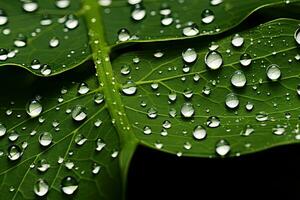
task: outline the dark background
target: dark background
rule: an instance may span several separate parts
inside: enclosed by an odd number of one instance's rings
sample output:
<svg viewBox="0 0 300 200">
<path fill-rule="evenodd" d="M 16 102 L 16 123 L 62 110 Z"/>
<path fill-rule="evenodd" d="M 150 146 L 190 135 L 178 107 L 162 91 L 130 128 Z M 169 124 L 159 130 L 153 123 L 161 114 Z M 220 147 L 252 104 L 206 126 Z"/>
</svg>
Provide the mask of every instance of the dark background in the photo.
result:
<svg viewBox="0 0 300 200">
<path fill-rule="evenodd" d="M 282 199 L 286 200 L 293 199 L 297 200 L 300 199 L 300 144 L 296 145 L 282 146 L 257 153 L 234 158 L 215 159 L 191 158 L 180 157 L 152 150 L 144 147 L 140 147 L 133 158 L 129 172 L 128 193 L 128 200 L 133 200 L 137 199 L 142 200 L 165 200 L 180 199 L 184 200 L 203 199 L 230 199 L 258 199 Z"/>
</svg>

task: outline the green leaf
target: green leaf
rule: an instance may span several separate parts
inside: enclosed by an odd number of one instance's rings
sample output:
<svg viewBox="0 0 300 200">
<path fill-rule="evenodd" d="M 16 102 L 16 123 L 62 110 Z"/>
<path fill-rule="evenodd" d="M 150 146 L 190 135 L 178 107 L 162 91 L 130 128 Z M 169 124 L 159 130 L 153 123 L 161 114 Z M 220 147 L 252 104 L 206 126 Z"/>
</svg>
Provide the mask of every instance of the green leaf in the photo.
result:
<svg viewBox="0 0 300 200">
<path fill-rule="evenodd" d="M 160 24 L 161 1 L 143 1 L 147 14 L 145 19 L 135 22 L 130 18 L 132 6 L 120 1 L 114 1 L 111 6 L 99 9 L 99 3 L 94 0 L 72 1 L 71 5 L 65 9 L 59 9 L 55 3 L 69 3 L 65 0 L 55 1 L 38 1 L 38 10 L 28 13 L 22 10 L 23 3 L 34 9 L 35 1 L 19 1 L 13 5 L 6 0 L 1 2 L 0 23 L 8 15 L 8 22 L 1 25 L 0 46 L 1 71 L 0 76 L 0 83 L 3 87 L 0 99 L 0 199 L 34 199 L 38 195 L 53 199 L 73 198 L 78 199 L 125 199 L 126 180 L 129 163 L 137 145 L 141 144 L 180 156 L 209 157 L 237 156 L 284 144 L 296 143 L 300 140 L 299 128 L 300 90 L 299 85 L 300 71 L 297 67 L 300 61 L 299 42 L 299 20 L 279 19 L 242 32 L 238 36 L 227 33 L 219 34 L 236 26 L 251 13 L 262 7 L 277 5 L 284 9 L 286 4 L 299 1 L 268 0 L 262 1 L 254 0 L 250 2 L 227 0 L 217 6 L 210 6 L 209 2 L 190 1 L 180 4 L 171 0 L 167 1 L 177 22 L 165 27 Z M 182 29 L 189 20 L 198 23 L 200 33 L 189 39 L 182 36 Z M 121 48 L 123 43 L 116 42 L 121 28 L 127 28 L 130 37 L 136 35 L 140 39 L 124 41 L 131 48 Z M 76 70 L 53 77 L 44 78 L 13 70 L 11 65 L 21 66 L 36 75 L 52 76 L 77 66 Z M 207 25 L 201 24 L 201 11 L 209 8 L 214 12 L 215 20 Z M 79 24 L 69 30 L 62 17 L 74 15 Z M 45 27 L 39 24 L 44 14 L 50 14 L 53 23 Z M 246 52 L 251 58 L 251 65 L 241 66 L 240 59 Z M 246 84 L 240 79 L 235 81 L 235 86 L 231 83 L 232 75 L 245 73 Z M 19 32 L 27 37 L 26 47 L 22 47 L 22 41 L 14 42 Z M 51 166 L 44 173 L 40 166 L 41 159 L 45 159 Z M 39 69 L 32 69 L 31 62 L 37 58 L 41 65 Z M 51 49 L 48 42 L 54 37 L 59 38 L 59 44 L 54 39 Z M 36 183 L 49 189 L 38 188 L 34 189 Z M 69 181 L 69 188 L 61 188 Z M 134 46 L 130 41 L 142 43 Z M 206 57 L 210 60 L 209 64 L 204 62 Z M 215 36 L 197 37 L 210 34 Z M 92 59 L 95 63 L 85 62 Z M 44 68 L 43 64 L 48 64 L 48 68 Z M 250 62 L 244 59 L 243 63 Z M 216 70 L 209 69 L 221 67 Z"/>
</svg>

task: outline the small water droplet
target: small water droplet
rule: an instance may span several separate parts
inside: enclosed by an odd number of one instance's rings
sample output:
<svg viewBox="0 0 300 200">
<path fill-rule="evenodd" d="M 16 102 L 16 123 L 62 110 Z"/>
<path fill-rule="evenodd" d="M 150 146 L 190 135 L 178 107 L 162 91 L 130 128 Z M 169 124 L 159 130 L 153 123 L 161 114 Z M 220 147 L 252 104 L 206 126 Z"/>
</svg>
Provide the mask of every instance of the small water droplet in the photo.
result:
<svg viewBox="0 0 300 200">
<path fill-rule="evenodd" d="M 4 25 L 8 22 L 8 18 L 5 12 L 5 10 L 4 12 L 1 8 L 0 11 L 0 26 Z"/>
<path fill-rule="evenodd" d="M 76 105 L 72 111 L 72 118 L 76 121 L 82 121 L 87 117 L 86 108 L 83 107 L 79 105 Z"/>
<path fill-rule="evenodd" d="M 206 138 L 207 133 L 204 127 L 200 125 L 198 126 L 196 126 L 193 131 L 193 137 L 197 140 L 202 140 Z"/>
<path fill-rule="evenodd" d="M 7 130 L 5 126 L 4 125 L 0 123 L 0 137 L 4 136 L 5 135 Z"/>
<path fill-rule="evenodd" d="M 22 155 L 23 153 L 20 147 L 16 145 L 11 145 L 8 149 L 8 158 L 12 161 L 18 160 Z"/>
<path fill-rule="evenodd" d="M 20 48 L 25 47 L 27 44 L 27 37 L 22 34 L 18 34 L 17 38 L 14 40 L 14 46 Z"/>
<path fill-rule="evenodd" d="M 80 83 L 78 89 L 78 93 L 82 95 L 85 94 L 87 94 L 89 91 L 90 90 L 88 86 L 85 82 L 81 82 L 83 83 Z"/>
<path fill-rule="evenodd" d="M 128 0 L 128 2 L 127 0 L 128 4 L 133 5 L 138 4 L 142 2 L 142 0 Z"/>
<path fill-rule="evenodd" d="M 203 23 L 208 24 L 212 22 L 213 22 L 213 21 L 215 18 L 213 11 L 209 10 L 210 9 L 207 9 L 203 10 L 203 11 L 201 15 L 202 19 L 202 21 Z"/>
<path fill-rule="evenodd" d="M 120 42 L 124 42 L 130 39 L 130 34 L 128 30 L 124 28 L 123 28 L 119 30 L 118 33 L 118 39 Z"/>
<path fill-rule="evenodd" d="M 216 147 L 216 153 L 220 156 L 225 156 L 230 152 L 231 148 L 229 142 L 225 140 L 219 140 L 221 141 L 217 142 Z"/>
<path fill-rule="evenodd" d="M 81 134 L 77 134 L 79 135 L 76 135 L 74 142 L 75 140 L 75 142 L 78 146 L 82 146 L 87 140 L 87 138 L 86 138 Z"/>
<path fill-rule="evenodd" d="M 79 23 L 78 19 L 73 15 L 69 15 L 65 23 L 65 27 L 69 29 L 70 30 L 72 30 L 78 27 Z"/>
<path fill-rule="evenodd" d="M 61 9 L 64 9 L 70 6 L 71 1 L 69 0 L 56 0 L 55 4 L 56 6 L 57 7 Z"/>
<path fill-rule="evenodd" d="M 246 53 L 244 54 L 242 54 L 240 58 L 240 64 L 245 67 L 247 67 L 251 65 L 252 61 L 252 59 L 250 55 Z"/>
<path fill-rule="evenodd" d="M 268 120 L 268 114 L 264 112 L 259 112 L 256 116 L 256 120 L 260 122 L 264 122 Z"/>
<path fill-rule="evenodd" d="M 33 118 L 39 116 L 42 112 L 43 109 L 41 104 L 38 100 L 34 99 L 27 103 L 26 107 L 26 111 L 29 116 Z"/>
<path fill-rule="evenodd" d="M 294 37 L 296 41 L 298 44 L 299 46 L 300 44 L 300 28 L 298 28 L 295 33 Z"/>
<path fill-rule="evenodd" d="M 182 32 L 184 36 L 188 36 L 189 37 L 198 35 L 200 31 L 199 32 L 199 28 L 197 24 L 193 23 L 189 23 L 188 26 L 184 27 L 182 31 Z"/>
<path fill-rule="evenodd" d="M 124 86 L 123 84 L 122 91 L 125 95 L 134 95 L 136 93 L 137 89 L 137 88 L 134 82 L 132 81 L 128 81 Z"/>
<path fill-rule="evenodd" d="M 237 71 L 235 71 L 231 78 L 231 84 L 236 87 L 239 88 L 241 88 L 245 86 L 247 81 L 246 78 L 246 77 L 243 71 L 239 70 Z"/>
<path fill-rule="evenodd" d="M 272 129 L 272 133 L 275 135 L 278 135 L 279 136 L 284 134 L 285 132 L 285 128 L 283 126 L 279 125 L 276 126 L 276 127 Z"/>
<path fill-rule="evenodd" d="M 219 69 L 222 65 L 223 63 L 223 59 L 220 53 L 216 51 L 211 51 L 207 53 L 205 57 L 205 63 L 210 69 L 215 70 Z"/>
<path fill-rule="evenodd" d="M 39 61 L 40 60 L 35 59 L 33 60 L 32 60 L 31 64 L 31 68 L 36 70 L 40 69 L 41 65 Z"/>
<path fill-rule="evenodd" d="M 94 163 L 92 169 L 92 173 L 95 175 L 99 173 L 101 168 L 101 166 L 96 163 Z"/>
<path fill-rule="evenodd" d="M 54 38 L 51 38 L 50 42 L 49 40 L 49 45 L 51 48 L 55 48 L 59 46 L 60 42 L 58 38 L 56 37 L 52 37 Z"/>
<path fill-rule="evenodd" d="M 47 76 L 51 74 L 52 72 L 52 71 L 49 65 L 45 64 L 44 64 L 41 69 L 40 71 L 43 76 Z"/>
<path fill-rule="evenodd" d="M 208 118 L 207 123 L 206 123 L 208 127 L 212 128 L 216 128 L 220 126 L 221 123 L 219 118 L 215 116 L 212 116 Z"/>
<path fill-rule="evenodd" d="M 42 172 L 46 172 L 50 167 L 50 165 L 47 161 L 46 159 L 42 159 L 38 161 L 37 166 L 38 171 Z"/>
<path fill-rule="evenodd" d="M 246 106 L 245 106 L 247 111 L 252 111 L 254 107 L 254 104 L 251 102 L 247 102 Z"/>
<path fill-rule="evenodd" d="M 244 129 L 242 130 L 240 134 L 243 136 L 248 136 L 254 133 L 255 129 L 250 125 L 246 125 Z"/>
<path fill-rule="evenodd" d="M 188 102 L 185 102 L 181 107 L 181 112 L 182 116 L 186 118 L 190 118 L 194 115 L 195 111 L 193 104 Z"/>
<path fill-rule="evenodd" d="M 281 72 L 279 66 L 275 64 L 271 64 L 267 69 L 267 76 L 270 80 L 275 81 L 277 81 L 281 76 Z"/>
<path fill-rule="evenodd" d="M 187 63 L 191 63 L 195 62 L 198 56 L 196 52 L 193 48 L 190 48 L 186 49 L 186 50 L 182 52 L 182 56 L 183 60 Z"/>
<path fill-rule="evenodd" d="M 222 0 L 210 0 L 210 5 L 215 6 L 216 6 L 222 3 L 224 1 Z"/>
<path fill-rule="evenodd" d="M 45 147 L 50 145 L 52 143 L 53 137 L 51 133 L 47 132 L 42 132 L 44 133 L 41 133 L 39 137 L 39 141 L 40 145 Z"/>
<path fill-rule="evenodd" d="M 41 197 L 46 195 L 48 193 L 49 187 L 48 183 L 44 180 L 42 179 L 38 179 L 38 180 L 34 185 L 34 192 L 36 195 Z"/>
<path fill-rule="evenodd" d="M 143 130 L 143 132 L 145 135 L 149 135 L 153 132 L 152 131 L 151 127 L 147 126 L 145 126 Z"/>
<path fill-rule="evenodd" d="M 146 11 L 144 7 L 140 4 L 135 4 L 131 13 L 131 16 L 133 20 L 138 21 L 139 21 L 145 18 L 146 14 Z"/>
<path fill-rule="evenodd" d="M 97 104 L 101 104 L 104 100 L 104 95 L 100 93 L 96 93 L 94 96 L 94 102 Z"/>
<path fill-rule="evenodd" d="M 29 12 L 35 12 L 38 8 L 39 7 L 37 2 L 33 0 L 26 0 L 25 2 L 24 0 L 22 7 L 24 11 Z"/>
<path fill-rule="evenodd" d="M 231 44 L 235 47 L 241 47 L 244 43 L 244 38 L 238 34 L 236 34 L 232 37 Z"/>
<path fill-rule="evenodd" d="M 235 94 L 231 93 L 227 95 L 226 98 L 225 103 L 228 108 L 233 109 L 237 108 L 239 105 L 239 100 Z"/>
<path fill-rule="evenodd" d="M 170 15 L 163 15 L 161 18 L 161 24 L 164 26 L 168 26 L 172 24 L 174 20 L 172 16 Z"/>
<path fill-rule="evenodd" d="M 0 48 L 0 61 L 3 61 L 7 60 L 8 56 L 8 53 L 6 49 Z"/>
<path fill-rule="evenodd" d="M 61 185 L 61 189 L 64 194 L 71 195 L 76 191 L 78 187 L 78 183 L 76 179 L 75 178 L 71 176 L 68 176 L 63 179 L 62 178 Z"/>
<path fill-rule="evenodd" d="M 147 116 L 151 119 L 155 119 L 157 116 L 157 110 L 153 107 L 152 107 L 148 109 L 147 112 Z"/>
</svg>

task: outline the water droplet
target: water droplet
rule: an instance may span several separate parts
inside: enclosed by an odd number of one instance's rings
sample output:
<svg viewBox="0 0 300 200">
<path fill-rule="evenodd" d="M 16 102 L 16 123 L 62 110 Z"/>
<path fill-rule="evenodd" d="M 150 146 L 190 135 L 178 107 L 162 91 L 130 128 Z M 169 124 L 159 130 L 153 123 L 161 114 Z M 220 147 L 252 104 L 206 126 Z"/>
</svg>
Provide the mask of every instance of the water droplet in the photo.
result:
<svg viewBox="0 0 300 200">
<path fill-rule="evenodd" d="M 145 126 L 143 130 L 144 134 L 146 135 L 150 135 L 152 132 L 151 127 L 147 126 Z"/>
<path fill-rule="evenodd" d="M 270 80 L 275 81 L 277 81 L 281 76 L 281 72 L 279 66 L 275 64 L 271 64 L 267 69 L 267 76 Z"/>
<path fill-rule="evenodd" d="M 7 60 L 8 56 L 8 53 L 6 49 L 0 48 L 0 61 L 3 61 Z"/>
<path fill-rule="evenodd" d="M 244 43 L 244 38 L 238 34 L 236 34 L 232 37 L 231 44 L 235 47 L 241 47 Z"/>
<path fill-rule="evenodd" d="M 76 105 L 72 111 L 72 118 L 76 121 L 82 121 L 87 117 L 86 108 L 83 107 L 79 105 Z"/>
<path fill-rule="evenodd" d="M 142 0 L 128 0 L 128 2 L 127 0 L 128 4 L 133 5 L 138 4 L 142 2 Z"/>
<path fill-rule="evenodd" d="M 8 22 L 8 18 L 5 12 L 6 11 L 4 11 L 0 9 L 0 26 L 4 25 Z"/>
<path fill-rule="evenodd" d="M 69 15 L 68 18 L 65 23 L 65 27 L 69 29 L 70 30 L 72 30 L 78 27 L 79 23 L 79 22 L 75 16 L 73 15 Z"/>
<path fill-rule="evenodd" d="M 173 102 L 176 101 L 177 97 L 177 94 L 175 92 L 171 91 L 170 92 L 168 95 L 168 99 Z"/>
<path fill-rule="evenodd" d="M 78 187 L 78 183 L 76 179 L 75 178 L 71 176 L 68 176 L 64 178 L 61 182 L 61 189 L 64 194 L 71 195 L 76 191 Z"/>
<path fill-rule="evenodd" d="M 85 138 L 82 134 L 78 134 L 78 136 L 77 134 L 74 140 L 75 142 L 78 146 L 82 146 L 87 140 L 87 138 Z"/>
<path fill-rule="evenodd" d="M 225 140 L 219 140 L 221 141 L 217 142 L 216 147 L 216 153 L 220 156 L 225 156 L 230 152 L 231 148 L 229 142 Z"/>
<path fill-rule="evenodd" d="M 0 123 L 0 137 L 4 136 L 5 135 L 7 130 L 5 126 L 4 125 Z"/>
<path fill-rule="evenodd" d="M 208 118 L 207 123 L 206 123 L 208 127 L 212 128 L 216 128 L 220 126 L 221 123 L 219 118 L 215 116 L 212 116 Z"/>
<path fill-rule="evenodd" d="M 40 172 L 45 172 L 50 168 L 50 164 L 48 163 L 46 159 L 42 159 L 38 161 L 37 168 Z"/>
<path fill-rule="evenodd" d="M 96 151 L 100 152 L 106 145 L 99 137 L 96 142 Z"/>
<path fill-rule="evenodd" d="M 247 111 L 252 111 L 254 107 L 254 104 L 251 102 L 247 102 L 246 106 L 245 106 Z"/>
<path fill-rule="evenodd" d="M 148 109 L 147 112 L 147 116 L 152 119 L 155 119 L 157 116 L 157 110 L 153 107 L 152 107 Z"/>
<path fill-rule="evenodd" d="M 285 128 L 283 126 L 279 125 L 276 126 L 276 127 L 272 129 L 272 133 L 275 135 L 278 135 L 279 136 L 284 134 L 285 132 Z"/>
<path fill-rule="evenodd" d="M 49 41 L 49 45 L 51 48 L 55 48 L 59 46 L 60 42 L 58 38 L 54 37 Z"/>
<path fill-rule="evenodd" d="M 200 31 L 199 32 L 199 28 L 197 24 L 193 23 L 189 23 L 188 26 L 184 27 L 182 32 L 184 36 L 188 36 L 189 37 L 198 35 Z"/>
<path fill-rule="evenodd" d="M 300 45 L 300 28 L 298 28 L 295 33 L 294 37 L 297 43 Z"/>
<path fill-rule="evenodd" d="M 204 86 L 203 90 L 202 88 L 202 93 L 207 96 L 211 94 L 211 88 L 208 86 Z"/>
<path fill-rule="evenodd" d="M 92 172 L 94 175 L 98 174 L 100 172 L 101 166 L 96 163 L 93 164 Z"/>
<path fill-rule="evenodd" d="M 38 100 L 34 99 L 35 100 L 31 100 L 28 104 L 27 102 L 26 109 L 26 111 L 29 116 L 33 118 L 39 116 L 42 112 L 43 109 L 41 104 Z"/>
<path fill-rule="evenodd" d="M 250 55 L 246 53 L 244 54 L 242 54 L 240 58 L 240 63 L 241 65 L 247 67 L 248 65 L 249 67 L 252 62 L 252 59 Z"/>
<path fill-rule="evenodd" d="M 131 16 L 133 20 L 138 21 L 139 21 L 145 18 L 146 14 L 146 11 L 144 7 L 140 4 L 135 4 L 131 13 Z"/>
<path fill-rule="evenodd" d="M 23 6 L 22 6 L 24 11 L 29 12 L 35 12 L 38 8 L 38 3 L 35 1 L 31 0 L 27 0 L 23 2 Z"/>
<path fill-rule="evenodd" d="M 242 130 L 240 134 L 243 136 L 248 136 L 254 133 L 255 130 L 254 129 L 251 125 L 246 125 L 244 129 Z"/>
<path fill-rule="evenodd" d="M 110 6 L 112 2 L 112 0 L 98 0 L 98 4 L 101 6 L 106 7 L 106 6 Z"/>
<path fill-rule="evenodd" d="M 14 130 L 10 130 L 9 133 L 8 139 L 12 142 L 16 141 L 19 137 L 19 136 L 18 132 Z"/>
<path fill-rule="evenodd" d="M 203 10 L 203 11 L 201 15 L 202 19 L 202 21 L 203 23 L 208 24 L 212 22 L 213 22 L 213 21 L 215 18 L 213 11 L 209 10 L 210 9 L 207 9 Z"/>
<path fill-rule="evenodd" d="M 21 157 L 23 152 L 22 151 L 20 147 L 16 145 L 11 145 L 8 149 L 8 158 L 13 161 L 17 160 Z"/>
<path fill-rule="evenodd" d="M 224 1 L 222 0 L 210 0 L 210 4 L 213 6 L 216 6 L 222 3 Z"/>
<path fill-rule="evenodd" d="M 297 93 L 300 97 L 300 84 L 298 84 L 297 89 Z"/>
<path fill-rule="evenodd" d="M 39 141 L 40 145 L 45 147 L 50 145 L 52 143 L 53 137 L 51 133 L 47 132 L 42 132 L 44 133 L 41 133 L 39 137 Z"/>
<path fill-rule="evenodd" d="M 47 26 L 52 24 L 52 20 L 48 15 L 44 15 L 41 20 L 40 23 L 42 26 Z"/>
<path fill-rule="evenodd" d="M 163 125 L 163 128 L 167 129 L 171 128 L 172 125 L 170 121 L 166 120 L 164 121 L 162 127 Z"/>
<path fill-rule="evenodd" d="M 191 63 L 195 62 L 198 56 L 196 52 L 193 48 L 188 48 L 188 49 L 182 52 L 182 56 L 183 60 L 187 63 Z"/>
<path fill-rule="evenodd" d="M 264 122 L 268 120 L 268 114 L 264 112 L 261 112 L 256 115 L 256 120 L 260 122 Z"/>
<path fill-rule="evenodd" d="M 27 44 L 27 37 L 26 37 L 22 34 L 18 34 L 17 38 L 14 40 L 14 46 L 19 47 L 17 48 L 25 47 Z"/>
<path fill-rule="evenodd" d="M 193 104 L 188 102 L 185 102 L 181 107 L 181 113 L 183 117 L 187 118 L 191 118 L 194 114 L 195 112 Z"/>
<path fill-rule="evenodd" d="M 100 127 L 103 122 L 101 121 L 103 120 L 97 119 L 94 123 L 95 127 L 98 127 L 96 128 Z"/>
<path fill-rule="evenodd" d="M 43 76 L 47 76 L 51 74 L 52 72 L 52 71 L 49 65 L 45 64 L 44 64 L 41 69 L 40 71 Z"/>
<path fill-rule="evenodd" d="M 197 140 L 202 140 L 206 138 L 207 133 L 204 127 L 199 125 L 200 126 L 196 126 L 193 131 L 193 137 Z"/>
<path fill-rule="evenodd" d="M 83 82 L 81 83 L 80 84 L 78 88 L 78 93 L 82 95 L 85 94 L 87 94 L 89 91 L 90 90 L 87 84 Z"/>
<path fill-rule="evenodd" d="M 237 71 L 235 71 L 231 78 L 231 84 L 236 87 L 239 88 L 241 88 L 245 86 L 247 81 L 246 78 L 245 73 L 244 75 L 243 71 L 239 70 Z"/>
<path fill-rule="evenodd" d="M 94 96 L 94 102 L 97 104 L 101 104 L 104 100 L 104 95 L 100 93 L 96 93 Z"/>
<path fill-rule="evenodd" d="M 137 89 L 137 88 L 134 82 L 132 81 L 128 81 L 124 86 L 123 84 L 122 91 L 125 95 L 134 95 L 136 93 Z"/>
<path fill-rule="evenodd" d="M 32 60 L 31 64 L 31 68 L 36 70 L 40 69 L 41 65 L 39 61 L 40 60 L 35 59 L 33 60 Z"/>
<path fill-rule="evenodd" d="M 46 195 L 48 193 L 49 187 L 48 183 L 44 180 L 42 179 L 38 179 L 38 180 L 34 185 L 34 192 L 36 195 L 41 197 Z"/>
<path fill-rule="evenodd" d="M 207 66 L 208 67 L 213 70 L 219 69 L 222 65 L 223 63 L 223 59 L 220 53 L 216 51 L 210 51 L 210 52 L 206 54 L 205 59 L 205 63 Z"/>
<path fill-rule="evenodd" d="M 56 0 L 55 4 L 58 8 L 63 9 L 69 7 L 71 2 L 70 0 Z"/>
<path fill-rule="evenodd" d="M 168 26 L 172 24 L 174 20 L 172 16 L 170 15 L 163 15 L 161 18 L 161 24 L 164 26 Z"/>
<path fill-rule="evenodd" d="M 119 30 L 118 33 L 118 39 L 120 42 L 124 42 L 130 39 L 130 34 L 128 30 L 124 28 L 123 28 Z"/>
</svg>

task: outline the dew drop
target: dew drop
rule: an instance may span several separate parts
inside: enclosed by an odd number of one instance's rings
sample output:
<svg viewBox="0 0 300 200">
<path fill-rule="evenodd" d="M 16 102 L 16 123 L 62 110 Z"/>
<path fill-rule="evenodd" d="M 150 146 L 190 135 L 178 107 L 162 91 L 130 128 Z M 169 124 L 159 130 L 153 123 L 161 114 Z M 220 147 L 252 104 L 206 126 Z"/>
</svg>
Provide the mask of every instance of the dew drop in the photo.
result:
<svg viewBox="0 0 300 200">
<path fill-rule="evenodd" d="M 268 120 L 268 114 L 264 112 L 261 112 L 256 115 L 256 120 L 260 122 L 264 122 Z"/>
<path fill-rule="evenodd" d="M 215 6 L 216 6 L 222 3 L 224 1 L 222 0 L 210 0 L 210 5 Z"/>
<path fill-rule="evenodd" d="M 51 48 L 55 48 L 59 46 L 60 42 L 58 38 L 54 37 L 49 41 L 49 45 Z"/>
<path fill-rule="evenodd" d="M 147 126 L 145 126 L 143 130 L 143 132 L 145 135 L 149 135 L 153 132 L 152 131 L 151 127 Z"/>
<path fill-rule="evenodd" d="M 4 11 L 0 9 L 0 26 L 4 25 L 8 22 L 8 18 L 5 12 L 6 11 Z"/>
<path fill-rule="evenodd" d="M 297 90 L 298 97 L 299 95 L 300 97 L 300 84 L 299 83 L 296 90 Z"/>
<path fill-rule="evenodd" d="M 130 34 L 128 30 L 124 28 L 123 28 L 119 30 L 118 33 L 118 39 L 120 42 L 124 42 L 130 39 Z"/>
<path fill-rule="evenodd" d="M 106 145 L 99 137 L 96 141 L 96 151 L 101 152 L 99 151 L 103 151 L 102 150 Z"/>
<path fill-rule="evenodd" d="M 72 30 L 78 27 L 79 23 L 78 19 L 74 16 L 73 15 L 69 15 L 68 18 L 65 23 L 65 27 L 69 29 L 70 30 Z"/>
<path fill-rule="evenodd" d="M 281 72 L 279 66 L 275 64 L 271 64 L 267 69 L 267 77 L 272 81 L 277 81 L 281 76 Z"/>
<path fill-rule="evenodd" d="M 239 88 L 241 88 L 245 86 L 247 81 L 246 78 L 245 73 L 244 75 L 243 71 L 239 70 L 237 71 L 235 71 L 231 78 L 231 84 L 236 87 Z"/>
<path fill-rule="evenodd" d="M 7 60 L 8 56 L 8 53 L 6 49 L 0 48 L 0 61 L 3 61 Z"/>
<path fill-rule="evenodd" d="M 87 118 L 86 108 L 83 107 L 79 105 L 76 105 L 72 111 L 72 117 L 74 120 L 80 122 L 78 121 L 82 121 Z"/>
<path fill-rule="evenodd" d="M 157 110 L 153 107 L 152 107 L 148 109 L 147 112 L 147 116 L 151 119 L 155 119 L 157 116 Z"/>
<path fill-rule="evenodd" d="M 212 128 L 216 128 L 220 126 L 221 123 L 219 118 L 215 116 L 212 116 L 208 118 L 207 123 L 206 123 L 208 127 Z"/>
<path fill-rule="evenodd" d="M 142 0 L 128 0 L 128 2 L 127 0 L 128 4 L 133 5 L 138 4 L 142 2 Z"/>
<path fill-rule="evenodd" d="M 26 37 L 22 34 L 18 34 L 17 38 L 14 40 L 14 46 L 20 48 L 25 47 L 27 44 L 27 37 Z"/>
<path fill-rule="evenodd" d="M 23 152 L 22 151 L 20 147 L 16 145 L 11 145 L 8 149 L 8 158 L 12 161 L 18 160 L 22 155 Z"/>
<path fill-rule="evenodd" d="M 78 189 L 78 184 L 77 180 L 73 177 L 72 176 L 68 176 L 63 179 L 62 178 L 61 185 L 61 189 L 64 194 L 71 195 Z"/>
<path fill-rule="evenodd" d="M 50 167 L 50 165 L 47 161 L 46 159 L 42 159 L 38 161 L 37 166 L 38 171 L 42 172 L 46 172 Z"/>
<path fill-rule="evenodd" d="M 188 26 L 184 27 L 182 31 L 182 32 L 184 36 L 188 36 L 189 37 L 198 35 L 200 31 L 199 32 L 199 28 L 197 24 L 193 23 L 189 23 Z"/>
<path fill-rule="evenodd" d="M 125 95 L 134 95 L 136 93 L 137 89 L 137 88 L 134 82 L 132 81 L 128 81 L 124 86 L 123 84 L 122 91 Z"/>
<path fill-rule="evenodd" d="M 101 166 L 96 163 L 94 163 L 92 169 L 92 174 L 96 175 L 100 172 Z"/>
<path fill-rule="evenodd" d="M 210 9 L 207 9 L 203 10 L 203 11 L 201 15 L 202 19 L 202 21 L 203 23 L 208 24 L 214 21 L 215 17 L 213 11 L 209 10 Z"/>
<path fill-rule="evenodd" d="M 176 101 L 177 97 L 177 96 L 176 92 L 170 91 L 170 93 L 168 95 L 168 99 L 173 102 Z"/>
<path fill-rule="evenodd" d="M 244 43 L 244 38 L 238 34 L 236 34 L 232 37 L 231 44 L 235 47 L 241 47 Z"/>
<path fill-rule="evenodd" d="M 131 16 L 133 20 L 138 21 L 139 21 L 145 18 L 146 14 L 146 11 L 144 7 L 140 4 L 135 4 L 133 9 L 131 13 Z"/>
<path fill-rule="evenodd" d="M 48 193 L 49 187 L 48 183 L 44 180 L 42 179 L 38 179 L 38 180 L 34 185 L 34 192 L 36 195 L 41 197 L 46 195 Z"/>
<path fill-rule="evenodd" d="M 250 55 L 246 53 L 244 54 L 242 54 L 240 58 L 240 64 L 245 67 L 247 67 L 251 65 L 252 61 L 252 59 Z"/>
<path fill-rule="evenodd" d="M 26 107 L 26 111 L 29 116 L 33 118 L 34 118 L 40 115 L 41 114 L 43 109 L 41 104 L 38 100 L 34 99 L 27 103 Z"/>
<path fill-rule="evenodd" d="M 24 11 L 29 12 L 35 12 L 38 8 L 39 7 L 37 2 L 32 0 L 26 0 L 25 2 L 24 0 L 22 7 Z"/>
<path fill-rule="evenodd" d="M 205 63 L 210 69 L 215 70 L 219 69 L 222 65 L 223 63 L 223 59 L 220 53 L 216 51 L 210 51 L 210 52 L 206 54 L 205 59 Z"/>
<path fill-rule="evenodd" d="M 294 37 L 297 43 L 300 45 L 300 28 L 298 28 L 295 33 Z"/>
<path fill-rule="evenodd" d="M 252 111 L 254 107 L 254 104 L 251 102 L 247 102 L 246 106 L 245 106 L 247 111 Z"/>
<path fill-rule="evenodd" d="M 61 9 L 63 9 L 69 7 L 71 2 L 70 0 L 56 0 L 55 4 L 56 6 L 57 7 Z"/>
<path fill-rule="evenodd" d="M 250 125 L 246 125 L 244 129 L 242 130 L 240 134 L 243 136 L 248 136 L 254 133 L 255 129 Z"/>
<path fill-rule="evenodd" d="M 196 52 L 193 48 L 190 48 L 186 49 L 186 50 L 182 52 L 182 56 L 183 60 L 187 63 L 191 63 L 195 62 L 198 56 Z"/>
<path fill-rule="evenodd" d="M 77 134 L 74 140 L 75 142 L 78 146 L 82 146 L 87 140 L 87 138 L 85 138 L 82 134 L 78 134 L 78 136 Z"/>
<path fill-rule="evenodd" d="M 283 126 L 277 125 L 276 127 L 272 129 L 272 133 L 275 135 L 278 135 L 279 136 L 284 134 L 285 132 L 285 128 Z"/>
<path fill-rule="evenodd" d="M 90 89 L 89 88 L 87 84 L 83 82 L 81 83 L 80 83 L 77 92 L 78 90 L 78 94 L 82 94 L 80 95 L 87 94 L 88 93 Z"/>
<path fill-rule="evenodd" d="M 35 59 L 33 60 L 32 60 L 31 64 L 31 68 L 36 70 L 40 69 L 41 65 L 39 61 L 40 60 Z"/>
<path fill-rule="evenodd" d="M 0 123 L 0 137 L 4 136 L 5 135 L 7 130 L 5 126 L 4 125 Z"/>
<path fill-rule="evenodd" d="M 172 24 L 174 20 L 172 16 L 170 15 L 163 15 L 161 19 L 161 24 L 164 26 L 168 26 Z"/>
<path fill-rule="evenodd" d="M 49 65 L 45 64 L 44 64 L 41 69 L 40 71 L 43 76 L 47 76 L 51 74 L 52 72 L 52 71 Z"/>
<path fill-rule="evenodd" d="M 233 109 L 237 108 L 239 105 L 239 100 L 237 96 L 235 94 L 231 93 L 227 95 L 226 98 L 225 103 L 228 108 Z"/>
<path fill-rule="evenodd" d="M 200 125 L 198 126 L 196 126 L 193 131 L 193 137 L 197 140 L 202 140 L 206 138 L 207 133 L 204 127 Z"/>
<path fill-rule="evenodd" d="M 193 104 L 188 102 L 185 102 L 181 107 L 181 112 L 182 116 L 186 118 L 190 118 L 194 115 L 195 111 Z"/>
<path fill-rule="evenodd" d="M 225 156 L 230 152 L 231 148 L 229 142 L 225 140 L 219 140 L 221 141 L 217 142 L 216 147 L 216 153 L 220 156 Z"/>
<path fill-rule="evenodd" d="M 49 146 L 52 142 L 53 138 L 52 134 L 48 132 L 44 132 L 40 134 L 39 138 L 39 142 L 41 146 L 45 147 Z"/>
<path fill-rule="evenodd" d="M 97 104 L 101 104 L 104 100 L 104 95 L 100 93 L 96 93 L 94 96 L 94 102 Z"/>
</svg>

